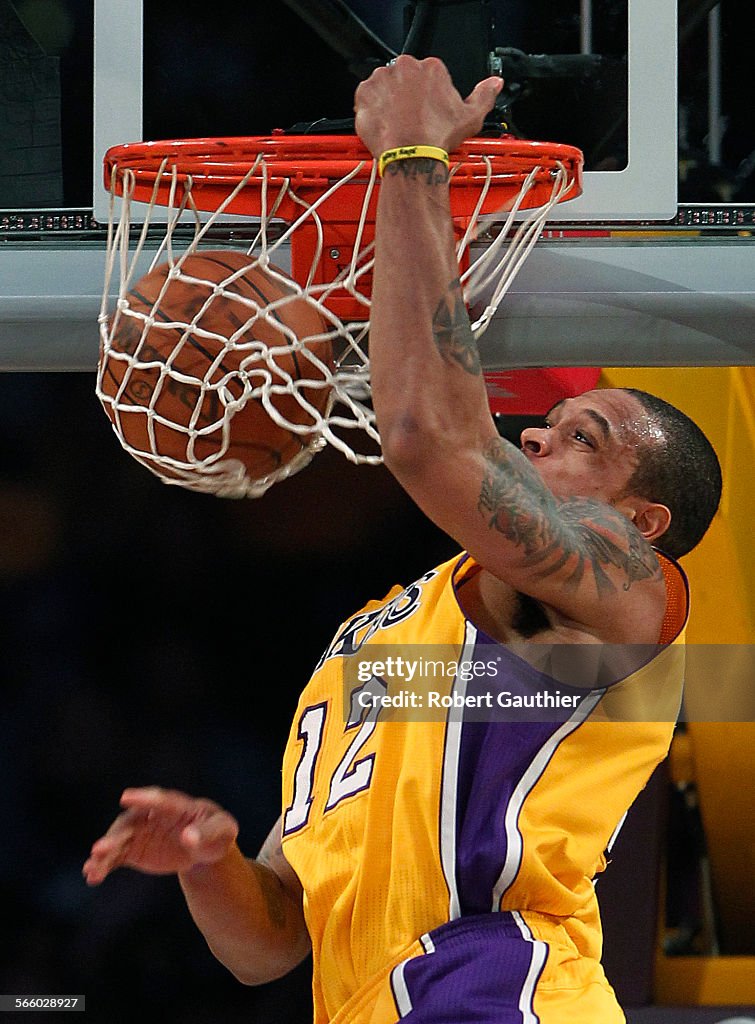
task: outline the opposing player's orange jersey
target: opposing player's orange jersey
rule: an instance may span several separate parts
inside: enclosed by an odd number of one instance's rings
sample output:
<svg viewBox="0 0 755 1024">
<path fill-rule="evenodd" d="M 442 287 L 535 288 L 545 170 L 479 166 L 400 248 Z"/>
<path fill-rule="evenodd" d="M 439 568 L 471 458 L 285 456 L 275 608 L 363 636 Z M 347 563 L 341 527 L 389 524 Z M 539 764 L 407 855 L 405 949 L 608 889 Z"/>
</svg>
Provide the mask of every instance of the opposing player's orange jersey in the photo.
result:
<svg viewBox="0 0 755 1024">
<path fill-rule="evenodd" d="M 669 596 L 662 646 L 648 648 L 642 666 L 617 681 L 606 682 L 599 660 L 611 654 L 602 644 L 558 649 L 537 643 L 518 649 L 494 643 L 464 617 L 456 591 L 476 565 L 462 555 L 365 608 L 341 626 L 302 695 L 285 754 L 283 772 L 283 850 L 304 886 L 306 919 L 313 945 L 315 1024 L 390 1024 L 402 1019 L 414 1024 L 462 1024 L 467 1020 L 500 1024 L 611 1024 L 624 1019 L 600 965 L 601 934 L 594 882 L 626 811 L 668 749 L 681 696 L 683 664 L 682 630 L 687 614 L 686 582 L 680 569 L 661 555 Z"/>
</svg>

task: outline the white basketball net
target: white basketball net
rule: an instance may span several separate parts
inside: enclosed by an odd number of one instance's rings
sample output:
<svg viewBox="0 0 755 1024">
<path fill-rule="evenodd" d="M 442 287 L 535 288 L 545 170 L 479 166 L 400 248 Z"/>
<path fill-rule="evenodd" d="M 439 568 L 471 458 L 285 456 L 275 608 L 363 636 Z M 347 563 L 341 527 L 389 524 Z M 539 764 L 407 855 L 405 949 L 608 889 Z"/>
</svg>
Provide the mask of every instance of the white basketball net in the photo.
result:
<svg viewBox="0 0 755 1024">
<path fill-rule="evenodd" d="M 167 483 L 228 497 L 258 497 L 275 483 L 299 471 L 328 443 L 354 463 L 380 463 L 380 440 L 371 403 L 368 350 L 370 299 L 363 285 L 373 266 L 372 244 L 362 245 L 367 207 L 378 180 L 373 162 L 351 260 L 347 269 L 329 284 L 312 283 L 321 256 L 324 232 L 318 208 L 366 167 L 361 165 L 332 185 L 320 199 L 308 204 L 295 195 L 289 182 L 271 184 L 261 155 L 215 213 L 200 213 L 194 201 L 191 178 L 182 180 L 167 159 L 161 165 L 150 204 L 133 202 L 134 173 L 123 170 L 123 196 L 111 195 L 105 280 L 99 323 L 101 347 L 96 393 L 108 412 L 123 448 Z M 202 394 L 215 391 L 221 419 L 211 425 L 170 426 L 187 433 L 186 459 L 178 460 L 158 451 L 155 427 L 163 421 L 152 397 L 145 397 L 149 444 L 137 449 L 124 438 L 120 425 L 134 410 L 133 394 L 125 401 L 128 373 L 155 366 L 154 353 L 139 346 L 129 355 L 113 346 L 113 325 L 126 316 L 136 320 L 143 338 L 156 322 L 130 305 L 128 294 L 141 276 L 166 260 L 171 266 L 169 279 L 189 280 L 181 269 L 186 256 L 221 247 L 213 236 L 227 222 L 224 212 L 253 176 L 262 178 L 262 210 L 251 244 L 235 246 L 249 255 L 249 266 L 286 266 L 290 239 L 306 222 L 315 226 L 317 240 L 308 279 L 294 285 L 296 295 L 315 306 L 323 319 L 336 353 L 335 371 L 307 353 L 305 341 L 289 332 L 284 345 L 268 348 L 249 339 L 255 319 L 274 319 L 280 308 L 261 307 L 240 298 L 223 283 L 205 282 L 216 294 L 243 303 L 244 328 L 221 342 L 229 349 L 247 346 L 239 371 L 244 380 L 242 394 L 228 391 L 228 381 L 180 375 L 163 355 L 158 364 L 161 382 L 177 374 L 182 384 L 191 383 Z M 471 310 L 484 298 L 485 306 L 472 322 L 474 336 L 482 335 L 542 231 L 550 211 L 572 188 L 566 170 L 560 166 L 552 175 L 552 194 L 543 206 L 520 213 L 520 208 L 540 168 L 533 169 L 506 213 L 479 216 L 491 179 L 491 171 L 480 187 L 479 204 L 456 248 L 459 259 L 476 240 L 486 241 L 461 277 L 465 300 Z M 261 478 L 251 479 L 241 461 L 227 457 L 233 415 L 251 400 L 261 401 L 270 417 L 282 427 L 309 438 L 305 448 L 288 463 Z M 327 305 L 336 290 L 351 294 L 361 311 L 358 319 L 342 321 Z M 306 427 L 283 416 L 275 404 L 281 393 L 292 395 L 306 408 Z M 275 358 L 296 351 L 300 364 L 315 368 L 312 381 L 282 372 Z M 207 457 L 194 456 L 195 442 L 209 430 L 222 433 L 223 444 Z M 123 381 L 115 396 L 102 390 L 103 375 L 109 360 L 118 360 Z M 301 206 L 301 215 L 287 226 L 275 217 L 284 195 Z M 171 189 L 166 223 L 157 224 L 155 200 L 159 183 Z M 316 410 L 301 385 L 330 388 L 326 410 Z M 172 323 L 169 327 L 202 332 L 196 316 L 193 323 Z M 118 291 L 114 310 L 112 295 Z"/>
</svg>

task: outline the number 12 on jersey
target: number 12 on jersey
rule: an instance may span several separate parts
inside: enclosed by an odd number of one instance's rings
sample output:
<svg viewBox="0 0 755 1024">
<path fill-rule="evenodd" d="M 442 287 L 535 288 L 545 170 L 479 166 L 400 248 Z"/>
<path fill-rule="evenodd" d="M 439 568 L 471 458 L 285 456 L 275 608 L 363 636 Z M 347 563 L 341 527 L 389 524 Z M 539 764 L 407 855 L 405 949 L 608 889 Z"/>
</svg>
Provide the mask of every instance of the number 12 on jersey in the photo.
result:
<svg viewBox="0 0 755 1024">
<path fill-rule="evenodd" d="M 373 732 L 382 707 L 378 699 L 359 700 L 365 692 L 373 698 L 387 694 L 387 686 L 383 680 L 373 676 L 351 693 L 349 716 L 343 732 L 357 731 L 331 777 L 324 812 L 330 811 L 346 798 L 369 788 L 373 773 L 374 754 L 358 760 L 358 755 Z M 299 719 L 298 735 L 302 742 L 302 752 L 295 772 L 293 800 L 283 816 L 283 835 L 287 835 L 307 825 L 312 804 L 317 763 L 322 748 L 330 705 L 328 701 L 305 708 Z"/>
</svg>

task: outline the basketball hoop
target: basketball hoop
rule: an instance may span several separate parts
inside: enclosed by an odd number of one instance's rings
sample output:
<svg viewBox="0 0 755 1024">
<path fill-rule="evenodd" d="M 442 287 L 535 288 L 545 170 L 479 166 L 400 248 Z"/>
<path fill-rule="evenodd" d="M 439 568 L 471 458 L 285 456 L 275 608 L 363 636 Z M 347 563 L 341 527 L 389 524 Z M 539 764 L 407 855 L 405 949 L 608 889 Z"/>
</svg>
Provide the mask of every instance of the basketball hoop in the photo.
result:
<svg viewBox="0 0 755 1024">
<path fill-rule="evenodd" d="M 129 316 L 129 292 L 139 275 L 136 269 L 157 229 L 155 208 L 167 208 L 167 222 L 159 227 L 158 246 L 150 268 L 167 259 L 171 276 L 180 278 L 182 261 L 208 245 L 227 216 L 249 218 L 254 236 L 246 248 L 250 267 L 275 268 L 289 248 L 293 300 L 309 302 L 323 319 L 336 356 L 328 384 L 331 398 L 312 429 L 310 456 L 329 442 L 354 463 L 380 463 L 379 439 L 370 400 L 368 344 L 375 217 L 379 184 L 375 161 L 356 136 L 306 136 L 278 133 L 268 136 L 129 143 L 109 149 L 104 160 L 104 178 L 111 195 L 105 284 L 99 320 L 101 343 L 97 391 L 115 423 L 119 411 L 101 387 L 103 371 L 112 352 L 110 289 L 117 283 L 117 313 Z M 468 309 L 484 292 L 487 305 L 471 324 L 477 338 L 485 329 L 542 231 L 552 207 L 581 193 L 582 155 L 578 148 L 504 137 L 468 139 L 450 158 L 450 194 L 461 280 Z M 274 475 L 237 492 L 257 495 L 281 478 Z M 271 404 L 263 382 L 250 396 Z M 483 239 L 487 245 L 473 260 L 470 255 L 472 243 Z M 302 457 L 286 476 L 308 462 Z M 136 225 L 134 203 L 142 203 Z M 206 481 L 193 487 L 212 490 Z M 292 385 L 291 394 L 299 395 L 302 388 Z M 176 482 L 174 472 L 165 481 Z"/>
</svg>

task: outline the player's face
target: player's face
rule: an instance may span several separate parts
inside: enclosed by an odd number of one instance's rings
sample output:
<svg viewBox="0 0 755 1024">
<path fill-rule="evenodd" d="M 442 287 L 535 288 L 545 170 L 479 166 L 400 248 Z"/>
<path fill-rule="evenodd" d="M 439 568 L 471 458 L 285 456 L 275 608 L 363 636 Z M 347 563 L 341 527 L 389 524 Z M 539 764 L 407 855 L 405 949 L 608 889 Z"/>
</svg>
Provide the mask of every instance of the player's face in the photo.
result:
<svg viewBox="0 0 755 1024">
<path fill-rule="evenodd" d="M 651 428 L 643 408 L 635 397 L 617 389 L 593 390 L 577 397 L 563 400 L 551 409 L 542 428 L 526 428 L 521 435 L 522 450 L 552 492 L 559 497 L 584 497 L 615 504 L 626 492 L 627 486 L 636 466 L 640 444 L 649 440 L 648 432 Z"/>
</svg>

